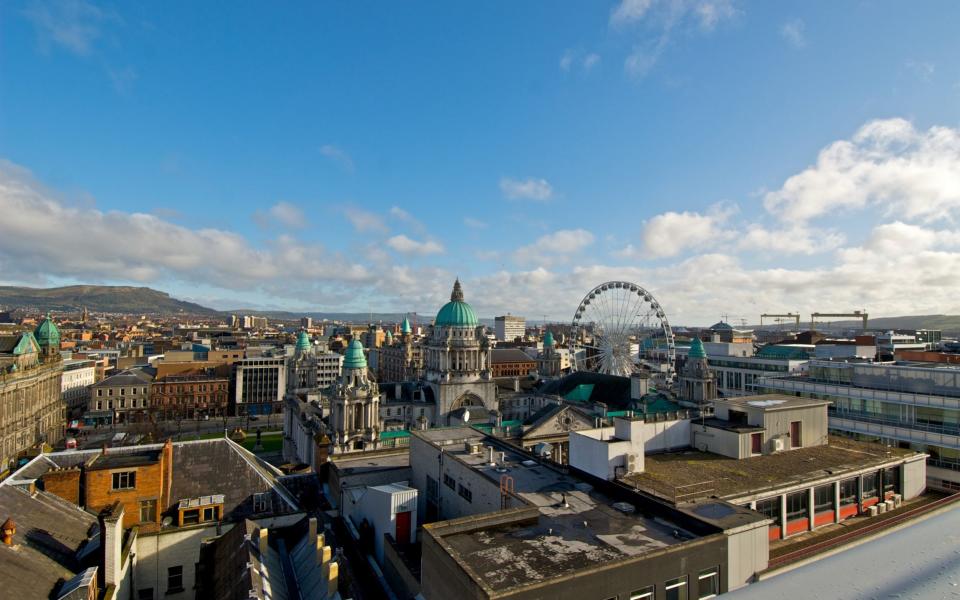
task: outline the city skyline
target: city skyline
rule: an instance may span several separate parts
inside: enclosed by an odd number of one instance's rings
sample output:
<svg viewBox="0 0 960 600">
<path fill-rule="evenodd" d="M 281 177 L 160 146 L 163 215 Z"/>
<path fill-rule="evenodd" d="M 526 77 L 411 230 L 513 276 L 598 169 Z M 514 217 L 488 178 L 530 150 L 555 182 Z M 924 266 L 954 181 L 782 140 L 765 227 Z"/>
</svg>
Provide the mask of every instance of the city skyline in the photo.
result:
<svg viewBox="0 0 960 600">
<path fill-rule="evenodd" d="M 334 4 L 194 10 L 192 5 L 91 4 L 76 1 L 9 5 L 0 24 L 0 213 L 0 284 L 45 286 L 91 283 L 147 286 L 218 309 L 248 308 L 319 312 L 405 312 L 441 306 L 459 275 L 467 298 L 485 318 L 506 313 L 567 321 L 584 293 L 607 279 L 635 281 L 656 294 L 673 323 L 708 325 L 725 314 L 754 323 L 761 312 L 868 310 L 872 316 L 960 313 L 952 276 L 960 267 L 960 70 L 950 62 L 960 43 L 950 31 L 960 9 L 947 3 L 907 7 L 885 2 L 837 6 L 817 13 L 800 3 L 771 5 L 720 0 L 606 2 L 558 7 L 551 3 L 450 6 L 439 2 L 420 12 L 384 3 L 374 12 Z"/>
</svg>

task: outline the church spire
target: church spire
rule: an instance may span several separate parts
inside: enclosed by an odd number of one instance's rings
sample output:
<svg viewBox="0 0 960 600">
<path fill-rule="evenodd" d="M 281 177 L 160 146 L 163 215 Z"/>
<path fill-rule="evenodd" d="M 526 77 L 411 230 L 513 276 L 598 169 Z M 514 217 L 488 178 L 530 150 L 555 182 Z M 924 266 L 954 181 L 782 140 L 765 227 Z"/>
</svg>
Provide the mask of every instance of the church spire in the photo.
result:
<svg viewBox="0 0 960 600">
<path fill-rule="evenodd" d="M 451 294 L 451 302 L 464 302 L 464 296 L 461 285 L 458 278 L 457 278 L 454 285 L 453 290 Z"/>
</svg>

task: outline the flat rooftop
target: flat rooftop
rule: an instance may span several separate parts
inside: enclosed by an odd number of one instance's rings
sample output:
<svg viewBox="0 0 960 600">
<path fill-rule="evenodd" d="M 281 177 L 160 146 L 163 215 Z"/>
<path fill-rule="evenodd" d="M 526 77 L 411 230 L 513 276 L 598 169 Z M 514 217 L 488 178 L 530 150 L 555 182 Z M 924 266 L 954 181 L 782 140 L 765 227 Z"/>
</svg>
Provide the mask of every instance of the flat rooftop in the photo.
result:
<svg viewBox="0 0 960 600">
<path fill-rule="evenodd" d="M 766 412 L 781 410 L 788 410 L 813 406 L 820 406 L 832 404 L 832 401 L 813 398 L 805 398 L 782 394 L 763 394 L 758 395 L 730 398 L 717 399 L 716 404 L 723 404 L 732 408 L 749 409 L 762 409 Z"/>
<path fill-rule="evenodd" d="M 639 489 L 672 502 L 680 494 L 686 502 L 713 496 L 723 499 L 759 493 L 768 488 L 778 488 L 881 465 L 903 458 L 920 454 L 912 450 L 893 448 L 831 435 L 826 445 L 798 449 L 740 460 L 694 449 L 658 454 L 648 454 L 645 458 L 645 473 L 628 475 L 623 481 Z"/>
<path fill-rule="evenodd" d="M 447 437 L 460 442 L 444 444 L 442 430 L 415 433 L 422 438 L 433 437 L 433 443 L 444 447 L 444 460 L 455 459 L 488 477 L 493 485 L 498 485 L 503 474 L 513 478 L 515 494 L 537 509 L 539 514 L 536 522 L 508 523 L 443 536 L 455 559 L 468 566 L 484 585 L 498 591 L 547 580 L 586 568 L 647 553 L 699 537 L 677 525 L 661 519 L 644 516 L 632 503 L 614 501 L 579 479 L 551 469 L 480 434 L 469 437 L 487 441 L 480 454 L 471 454 L 466 451 L 461 438 L 470 431 L 446 431 Z M 496 464 L 491 466 L 486 445 L 494 445 Z"/>
<path fill-rule="evenodd" d="M 399 468 L 410 467 L 410 462 L 409 451 L 405 451 L 388 454 L 373 455 L 367 454 L 361 454 L 355 457 L 343 458 L 336 458 L 331 463 L 337 470 L 346 473 L 351 473 L 384 469 Z"/>
<path fill-rule="evenodd" d="M 158 463 L 160 459 L 161 450 L 150 450 L 131 453 L 118 454 L 114 453 L 102 454 L 96 457 L 87 468 L 91 470 L 124 468 L 148 465 Z"/>
</svg>

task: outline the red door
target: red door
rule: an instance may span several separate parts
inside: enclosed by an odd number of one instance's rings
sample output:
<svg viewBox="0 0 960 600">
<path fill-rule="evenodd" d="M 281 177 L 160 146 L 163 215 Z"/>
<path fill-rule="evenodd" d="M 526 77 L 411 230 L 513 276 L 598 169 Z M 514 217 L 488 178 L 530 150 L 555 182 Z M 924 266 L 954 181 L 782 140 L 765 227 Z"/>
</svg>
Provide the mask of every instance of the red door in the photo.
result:
<svg viewBox="0 0 960 600">
<path fill-rule="evenodd" d="M 410 510 L 405 512 L 396 513 L 396 534 L 395 538 L 398 543 L 402 544 L 406 544 L 410 543 L 411 515 Z"/>
</svg>

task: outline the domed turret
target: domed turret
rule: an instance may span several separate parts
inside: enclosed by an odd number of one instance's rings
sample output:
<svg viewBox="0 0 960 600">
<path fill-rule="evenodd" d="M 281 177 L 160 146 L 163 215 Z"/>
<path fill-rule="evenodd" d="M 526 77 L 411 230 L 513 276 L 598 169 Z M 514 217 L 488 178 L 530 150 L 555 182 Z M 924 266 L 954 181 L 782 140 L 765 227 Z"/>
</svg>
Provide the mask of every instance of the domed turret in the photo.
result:
<svg viewBox="0 0 960 600">
<path fill-rule="evenodd" d="M 479 321 L 472 307 L 464 301 L 464 296 L 459 279 L 456 279 L 451 296 L 451 301 L 444 305 L 437 314 L 435 321 L 435 326 L 442 327 L 478 327 Z"/>
<path fill-rule="evenodd" d="M 688 359 L 702 359 L 706 358 L 706 353 L 702 341 L 698 338 L 694 338 L 691 343 L 690 350 L 688 354 Z"/>
<path fill-rule="evenodd" d="M 554 345 L 554 338 L 552 332 L 547 331 L 545 335 L 543 340 L 543 344 L 544 348 L 552 348 Z"/>
<path fill-rule="evenodd" d="M 407 335 L 412 333 L 412 328 L 409 319 L 405 316 L 401 325 L 401 334 Z"/>
<path fill-rule="evenodd" d="M 353 339 L 348 346 L 343 364 L 343 369 L 367 369 L 367 362 L 364 353 L 364 349 L 362 343 L 357 339 Z"/>
<path fill-rule="evenodd" d="M 301 331 L 299 332 L 296 344 L 296 351 L 297 353 L 309 351 L 312 345 L 309 337 L 306 331 Z"/>
<path fill-rule="evenodd" d="M 59 351 L 61 335 L 57 327 L 50 317 L 49 311 L 46 317 L 37 327 L 34 332 L 34 336 L 42 349 L 52 348 Z"/>
</svg>

